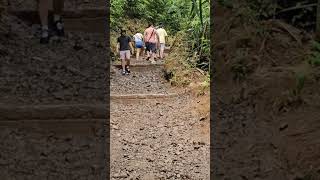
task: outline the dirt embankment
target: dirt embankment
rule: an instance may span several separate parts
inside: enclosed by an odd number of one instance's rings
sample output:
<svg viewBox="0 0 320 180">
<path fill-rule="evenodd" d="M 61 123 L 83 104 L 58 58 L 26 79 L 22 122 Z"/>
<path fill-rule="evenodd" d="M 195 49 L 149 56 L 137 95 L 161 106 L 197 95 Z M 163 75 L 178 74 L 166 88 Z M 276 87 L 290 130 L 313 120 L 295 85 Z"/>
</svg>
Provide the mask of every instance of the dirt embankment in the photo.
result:
<svg viewBox="0 0 320 180">
<path fill-rule="evenodd" d="M 259 22 L 255 21 L 249 22 L 250 15 L 237 10 L 232 10 L 217 6 L 214 12 L 214 31 L 213 37 L 215 61 L 215 71 L 214 78 L 218 109 L 215 114 L 218 118 L 218 122 L 212 122 L 215 132 L 213 141 L 217 147 L 213 147 L 217 153 L 214 155 L 215 173 L 217 177 L 228 177 L 232 179 L 253 179 L 257 178 L 264 179 L 292 179 L 312 174 L 320 169 L 319 152 L 320 144 L 316 137 L 320 136 L 318 114 L 317 107 L 319 107 L 319 83 L 317 79 L 319 68 L 311 67 L 307 62 L 311 49 L 311 36 L 289 25 L 277 20 Z M 301 73 L 305 78 L 301 92 L 295 94 L 298 87 L 297 80 Z"/>
</svg>

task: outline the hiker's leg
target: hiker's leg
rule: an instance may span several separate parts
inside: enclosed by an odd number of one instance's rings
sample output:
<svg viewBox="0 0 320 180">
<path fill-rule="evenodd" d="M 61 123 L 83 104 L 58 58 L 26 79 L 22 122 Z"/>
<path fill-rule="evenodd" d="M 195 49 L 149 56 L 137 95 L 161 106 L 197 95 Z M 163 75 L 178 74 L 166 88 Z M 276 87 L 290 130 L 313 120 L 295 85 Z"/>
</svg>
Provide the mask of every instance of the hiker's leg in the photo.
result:
<svg viewBox="0 0 320 180">
<path fill-rule="evenodd" d="M 122 68 L 122 71 L 125 71 L 126 63 L 125 51 L 120 51 L 120 55 Z"/>
<path fill-rule="evenodd" d="M 64 27 L 61 16 L 62 16 L 64 7 L 64 0 L 53 0 L 54 16 L 54 27 L 55 25 L 54 29 L 58 36 L 64 36 Z"/>
<path fill-rule="evenodd" d="M 39 15 L 41 23 L 41 35 L 40 42 L 41 44 L 45 44 L 49 43 L 49 32 L 48 23 L 49 5 L 49 0 L 39 0 L 38 9 L 39 7 Z"/>
<path fill-rule="evenodd" d="M 150 50 L 151 48 L 150 54 L 151 52 L 151 62 L 153 62 L 155 57 L 156 52 L 155 54 L 156 50 L 156 45 L 157 44 L 153 43 L 152 42 L 151 46 Z"/>
<path fill-rule="evenodd" d="M 166 44 L 162 43 L 160 45 L 160 58 L 163 59 L 164 57 L 164 53 L 165 45 Z"/>
<path fill-rule="evenodd" d="M 130 63 L 131 53 L 129 49 L 128 51 L 126 51 L 127 67 L 131 66 L 130 65 Z"/>
<path fill-rule="evenodd" d="M 145 48 L 143 46 L 141 49 L 141 55 L 143 59 L 145 56 Z"/>
<path fill-rule="evenodd" d="M 138 62 L 140 54 L 141 52 L 140 53 L 141 49 L 142 48 L 137 48 L 136 55 L 136 59 Z"/>
<path fill-rule="evenodd" d="M 54 21 L 56 21 L 60 20 L 64 7 L 64 0 L 53 0 L 54 17 Z"/>
<path fill-rule="evenodd" d="M 150 58 L 151 44 L 152 43 L 146 43 L 146 47 L 147 57 L 148 60 Z"/>
<path fill-rule="evenodd" d="M 42 27 L 48 27 L 48 20 L 49 4 L 49 0 L 39 0 L 39 14 Z"/>
<path fill-rule="evenodd" d="M 130 59 L 131 53 L 129 49 L 127 52 L 126 50 L 126 57 L 127 61 L 126 59 L 126 65 L 127 73 L 130 73 Z"/>
</svg>

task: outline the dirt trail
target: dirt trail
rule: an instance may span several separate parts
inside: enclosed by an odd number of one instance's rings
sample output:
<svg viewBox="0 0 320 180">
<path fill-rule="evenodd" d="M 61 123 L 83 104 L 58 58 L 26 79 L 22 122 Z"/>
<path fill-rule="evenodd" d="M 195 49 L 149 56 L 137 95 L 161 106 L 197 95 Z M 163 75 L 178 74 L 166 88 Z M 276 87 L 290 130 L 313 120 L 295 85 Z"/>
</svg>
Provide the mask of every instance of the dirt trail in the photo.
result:
<svg viewBox="0 0 320 180">
<path fill-rule="evenodd" d="M 67 30 L 65 39 L 53 39 L 47 46 L 39 43 L 38 25 L 27 23 L 23 20 L 9 14 L 3 18 L 3 24 L 9 27 L 8 33 L 0 34 L 0 39 L 3 43 L 0 47 L 0 102 L 0 169 L 1 179 L 78 179 L 104 179 L 106 171 L 106 154 L 105 150 L 107 145 L 106 130 L 105 126 L 106 120 L 106 95 L 108 95 L 106 79 L 108 75 L 106 59 L 107 51 L 104 33 L 92 33 Z"/>
<path fill-rule="evenodd" d="M 199 100 L 188 94 L 178 96 L 169 98 L 149 99 L 117 99 L 111 100 L 110 110 L 111 122 L 111 179 L 143 179 L 147 180 L 158 179 L 209 179 L 209 120 L 204 117 L 202 118 L 197 110 L 192 105 L 199 103 Z M 132 75 L 123 77 L 118 69 L 114 69 L 114 71 L 111 75 L 111 94 L 133 94 L 138 93 L 151 94 L 174 92 L 173 88 L 162 78 L 163 74 L 161 66 L 154 66 L 149 64 L 148 68 L 136 71 L 132 70 Z"/>
</svg>

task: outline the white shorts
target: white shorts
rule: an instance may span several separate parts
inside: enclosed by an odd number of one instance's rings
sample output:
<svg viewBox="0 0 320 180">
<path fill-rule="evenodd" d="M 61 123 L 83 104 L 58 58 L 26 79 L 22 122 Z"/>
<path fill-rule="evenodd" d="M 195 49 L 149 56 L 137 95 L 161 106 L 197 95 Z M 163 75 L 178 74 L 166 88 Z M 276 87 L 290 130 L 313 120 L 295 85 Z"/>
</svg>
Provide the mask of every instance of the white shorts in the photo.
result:
<svg viewBox="0 0 320 180">
<path fill-rule="evenodd" d="M 165 50 L 165 43 L 160 43 L 160 50 L 163 50 L 161 51 Z"/>
<path fill-rule="evenodd" d="M 122 60 L 129 59 L 130 59 L 131 54 L 130 51 L 131 50 L 126 50 L 124 51 L 120 51 L 120 57 Z"/>
</svg>

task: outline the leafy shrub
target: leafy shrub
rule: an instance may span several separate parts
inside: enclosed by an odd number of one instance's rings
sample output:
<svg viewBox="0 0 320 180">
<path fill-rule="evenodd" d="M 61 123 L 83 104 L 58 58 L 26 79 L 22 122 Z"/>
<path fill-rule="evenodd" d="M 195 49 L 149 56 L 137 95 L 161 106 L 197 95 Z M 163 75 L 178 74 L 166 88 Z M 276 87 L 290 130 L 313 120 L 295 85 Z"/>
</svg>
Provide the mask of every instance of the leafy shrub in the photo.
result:
<svg viewBox="0 0 320 180">
<path fill-rule="evenodd" d="M 313 50 L 310 57 L 309 58 L 308 63 L 312 66 L 319 66 L 320 64 L 320 43 L 319 43 L 315 41 L 313 41 L 312 46 Z"/>
</svg>

